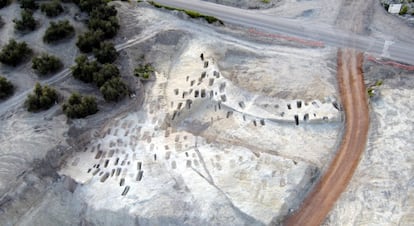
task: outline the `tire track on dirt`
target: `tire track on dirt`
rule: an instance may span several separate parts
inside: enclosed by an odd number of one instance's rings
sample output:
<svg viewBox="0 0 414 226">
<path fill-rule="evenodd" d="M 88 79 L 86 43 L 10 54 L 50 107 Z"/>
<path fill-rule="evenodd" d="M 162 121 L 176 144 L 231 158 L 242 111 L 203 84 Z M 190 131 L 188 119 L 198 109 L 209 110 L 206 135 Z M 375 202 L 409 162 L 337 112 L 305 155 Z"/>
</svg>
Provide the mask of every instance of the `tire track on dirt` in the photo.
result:
<svg viewBox="0 0 414 226">
<path fill-rule="evenodd" d="M 306 225 L 308 226 L 321 224 L 341 194 L 346 188 L 359 162 L 361 155 L 364 151 L 367 139 L 369 126 L 369 115 L 366 90 L 363 78 L 362 66 L 363 58 L 362 53 L 358 53 L 354 50 L 338 50 L 338 79 L 340 90 L 341 99 L 344 106 L 346 118 L 346 123 L 345 132 L 342 139 L 342 142 L 336 155 L 332 162 L 323 176 L 304 201 L 298 211 L 287 217 L 283 224 L 289 226 Z"/>
</svg>

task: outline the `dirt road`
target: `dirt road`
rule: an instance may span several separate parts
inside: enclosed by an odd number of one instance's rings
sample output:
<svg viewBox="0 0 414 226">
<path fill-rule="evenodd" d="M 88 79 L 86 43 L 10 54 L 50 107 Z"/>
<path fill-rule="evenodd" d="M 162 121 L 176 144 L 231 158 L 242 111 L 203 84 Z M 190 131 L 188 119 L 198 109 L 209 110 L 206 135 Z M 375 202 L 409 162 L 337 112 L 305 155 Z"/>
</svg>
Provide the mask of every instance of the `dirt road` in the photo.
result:
<svg viewBox="0 0 414 226">
<path fill-rule="evenodd" d="M 344 106 L 346 118 L 346 126 L 341 145 L 335 157 L 326 172 L 302 204 L 299 210 L 287 218 L 284 222 L 284 226 L 307 226 L 320 225 L 333 206 L 336 201 L 347 186 L 359 162 L 361 154 L 363 153 L 366 144 L 369 125 L 369 115 L 366 91 L 363 79 L 362 68 L 363 55 L 353 50 L 338 50 L 338 78 L 342 102 Z"/>
</svg>

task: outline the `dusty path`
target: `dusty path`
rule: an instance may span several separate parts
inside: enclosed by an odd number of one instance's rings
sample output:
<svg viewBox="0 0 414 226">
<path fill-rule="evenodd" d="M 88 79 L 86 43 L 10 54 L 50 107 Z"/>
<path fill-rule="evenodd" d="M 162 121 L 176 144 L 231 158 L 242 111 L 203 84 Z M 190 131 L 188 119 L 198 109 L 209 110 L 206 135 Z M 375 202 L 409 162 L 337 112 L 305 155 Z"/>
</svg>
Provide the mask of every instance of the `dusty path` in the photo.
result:
<svg viewBox="0 0 414 226">
<path fill-rule="evenodd" d="M 292 225 L 304 225 L 308 226 L 321 224 L 337 200 L 348 184 L 359 162 L 360 157 L 364 150 L 366 144 L 369 125 L 369 116 L 366 90 L 363 79 L 362 68 L 363 55 L 353 50 L 348 49 L 343 51 L 338 50 L 338 78 L 342 102 L 344 106 L 346 117 L 346 126 L 341 145 L 334 159 L 325 174 L 304 201 L 299 210 L 285 220 L 284 225 L 288 226 Z"/>
</svg>

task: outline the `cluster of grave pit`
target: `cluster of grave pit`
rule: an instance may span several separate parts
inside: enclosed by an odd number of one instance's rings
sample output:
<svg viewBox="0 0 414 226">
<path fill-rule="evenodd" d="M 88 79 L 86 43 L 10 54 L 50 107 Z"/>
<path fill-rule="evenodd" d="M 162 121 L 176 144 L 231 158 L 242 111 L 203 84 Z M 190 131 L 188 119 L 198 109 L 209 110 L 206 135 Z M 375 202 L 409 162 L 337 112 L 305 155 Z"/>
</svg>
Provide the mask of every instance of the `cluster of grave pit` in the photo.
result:
<svg viewBox="0 0 414 226">
<path fill-rule="evenodd" d="M 321 101 L 315 100 L 309 102 L 301 100 L 294 100 L 290 101 L 254 95 L 248 93 L 235 86 L 232 82 L 223 77 L 214 63 L 214 59 L 205 59 L 203 54 L 201 54 L 203 69 L 200 76 L 185 76 L 185 82 L 186 86 L 178 88 L 174 88 L 172 92 L 176 96 L 171 98 L 170 106 L 171 118 L 173 121 L 185 111 L 191 111 L 195 101 L 206 101 L 203 99 L 208 99 L 214 106 L 214 112 L 223 111 L 222 115 L 217 117 L 217 119 L 228 118 L 233 116 L 234 112 L 241 114 L 244 121 L 248 118 L 251 118 L 254 125 L 260 124 L 264 126 L 267 120 L 279 122 L 291 122 L 298 126 L 300 123 L 337 121 L 341 120 L 341 113 L 342 109 L 336 100 Z M 214 121 L 213 116 L 210 121 Z"/>
<path fill-rule="evenodd" d="M 289 101 L 260 97 L 251 98 L 228 80 L 222 76 L 214 62 L 214 59 L 205 59 L 202 54 L 201 76 L 192 75 L 184 76 L 185 83 L 181 83 L 183 87 L 177 88 L 170 84 L 173 79 L 160 76 L 153 85 L 145 99 L 144 108 L 135 114 L 131 114 L 122 119 L 118 119 L 104 129 L 100 136 L 84 149 L 84 155 L 76 156 L 72 162 L 72 167 L 82 167 L 91 178 L 99 177 L 99 182 L 104 183 L 110 180 L 122 189 L 121 195 L 126 196 L 130 190 L 131 183 L 140 183 L 148 173 L 151 165 L 156 163 L 161 164 L 172 170 L 206 167 L 203 159 L 197 147 L 201 145 L 208 145 L 208 141 L 203 138 L 181 129 L 177 129 L 173 122 L 191 120 L 195 117 L 200 121 L 214 122 L 220 120 L 231 120 L 241 123 L 251 123 L 256 127 L 263 127 L 268 123 L 290 122 L 299 125 L 299 121 L 308 122 L 313 121 L 326 122 L 338 118 L 340 107 L 336 102 L 324 103 L 316 100 L 309 104 L 300 100 Z M 331 120 L 326 116 L 317 118 L 317 114 L 322 116 L 321 109 L 331 114 Z M 213 167 L 221 170 L 220 163 L 212 163 Z M 202 106 L 201 111 L 194 110 L 194 105 Z M 166 97 L 165 92 L 172 92 Z M 190 117 L 193 112 L 200 112 Z M 170 121 L 165 128 L 166 121 Z"/>
</svg>

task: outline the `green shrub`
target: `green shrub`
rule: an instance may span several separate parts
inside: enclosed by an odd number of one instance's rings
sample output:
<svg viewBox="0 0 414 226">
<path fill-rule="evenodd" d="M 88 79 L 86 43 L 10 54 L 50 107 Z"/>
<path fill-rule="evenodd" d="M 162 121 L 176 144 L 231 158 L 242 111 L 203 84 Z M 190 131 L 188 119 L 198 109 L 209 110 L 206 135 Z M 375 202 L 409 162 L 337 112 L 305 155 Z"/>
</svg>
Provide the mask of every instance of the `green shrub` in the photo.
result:
<svg viewBox="0 0 414 226">
<path fill-rule="evenodd" d="M 81 96 L 81 95 L 77 93 L 73 93 L 70 97 L 67 102 L 63 104 L 62 109 L 65 114 L 68 118 L 83 118 L 89 115 L 95 114 L 98 110 L 98 107 L 96 102 L 96 98 L 92 96 Z"/>
<path fill-rule="evenodd" d="M 209 16 L 201 14 L 195 11 L 190 10 L 186 10 L 178 8 L 171 7 L 160 4 L 153 1 L 148 1 L 150 4 L 157 8 L 161 8 L 169 10 L 174 10 L 186 13 L 186 14 L 192 18 L 201 18 L 205 19 L 209 24 L 217 22 L 221 24 L 222 26 L 224 23 L 222 21 L 212 16 Z"/>
<path fill-rule="evenodd" d="M 68 20 L 63 20 L 65 21 L 58 21 L 57 23 L 53 22 L 50 22 L 50 24 L 45 33 L 44 38 L 43 36 L 43 41 L 49 43 L 54 42 L 73 36 L 75 31 L 73 27 L 69 22 Z"/>
<path fill-rule="evenodd" d="M 100 89 L 101 93 L 102 93 L 105 100 L 109 102 L 110 101 L 118 101 L 125 97 L 129 92 L 127 87 L 123 81 L 118 77 L 113 77 L 112 79 L 107 81 Z"/>
<path fill-rule="evenodd" d="M 94 49 L 93 52 L 98 62 L 103 63 L 101 64 L 108 63 L 113 63 L 116 59 L 118 55 L 113 43 L 109 42 L 102 42 L 99 47 L 99 48 Z"/>
<path fill-rule="evenodd" d="M 61 14 L 64 10 L 62 6 L 58 0 L 54 0 L 51 2 L 47 3 L 43 3 L 41 6 L 41 11 L 45 13 L 48 17 L 55 17 Z"/>
<path fill-rule="evenodd" d="M 27 9 L 35 10 L 39 8 L 38 7 L 37 3 L 33 0 L 20 0 L 20 8 Z"/>
<path fill-rule="evenodd" d="M 5 45 L 0 53 L 0 62 L 8 65 L 15 66 L 21 63 L 24 59 L 30 55 L 32 51 L 27 45 L 25 42 L 17 42 L 13 39 L 11 40 L 10 40 L 8 44 Z"/>
<path fill-rule="evenodd" d="M 10 4 L 11 1 L 9 0 L 0 0 L 0 9 Z"/>
<path fill-rule="evenodd" d="M 42 55 L 38 57 L 34 57 L 32 60 L 32 68 L 38 72 L 39 73 L 43 75 L 49 74 L 57 71 L 63 67 L 63 65 L 59 58 L 56 57 L 51 55 L 46 54 L 42 54 Z"/>
<path fill-rule="evenodd" d="M 76 44 L 77 46 L 82 52 L 87 53 L 91 52 L 94 48 L 98 48 L 103 38 L 103 32 L 99 30 L 97 31 L 89 31 L 79 36 Z"/>
<path fill-rule="evenodd" d="M 90 18 L 88 22 L 88 28 L 92 31 L 97 31 L 99 30 L 103 32 L 103 34 L 102 38 L 109 39 L 115 36 L 117 33 L 120 27 L 118 20 L 115 16 L 113 16 L 105 20 L 97 18 Z"/>
<path fill-rule="evenodd" d="M 92 18 L 98 19 L 105 20 L 109 19 L 110 17 L 114 17 L 117 15 L 117 11 L 115 7 L 116 6 L 110 6 L 106 4 L 101 4 L 96 8 L 91 11 L 90 16 Z"/>
<path fill-rule="evenodd" d="M 87 57 L 86 55 L 81 55 L 75 59 L 76 65 L 71 68 L 72 72 L 72 75 L 77 79 L 87 83 L 90 83 L 94 81 L 94 74 L 99 72 L 100 68 L 100 65 L 95 61 L 90 62 Z"/>
<path fill-rule="evenodd" d="M 101 87 L 106 82 L 114 77 L 118 77 L 120 76 L 120 72 L 117 66 L 116 66 L 112 64 L 104 64 L 100 69 L 99 71 L 93 74 L 93 79 L 95 84 L 99 87 Z"/>
<path fill-rule="evenodd" d="M 33 16 L 33 14 L 30 10 L 24 9 L 21 13 L 21 18 L 20 20 L 14 19 L 13 21 L 15 24 L 15 29 L 21 31 L 32 31 L 36 29 L 36 25 L 37 23 Z"/>
<path fill-rule="evenodd" d="M 140 78 L 144 80 L 146 80 L 150 78 L 152 73 L 154 72 L 154 69 L 152 65 L 150 64 L 145 64 L 147 65 L 142 65 L 136 68 L 135 67 L 134 74 L 135 76 Z"/>
<path fill-rule="evenodd" d="M 403 5 L 399 13 L 399 15 L 405 15 L 408 11 L 408 5 Z"/>
<path fill-rule="evenodd" d="M 58 99 L 58 95 L 55 89 L 51 88 L 50 87 L 46 85 L 42 87 L 39 83 L 36 83 L 33 93 L 28 95 L 28 96 L 25 102 L 25 106 L 29 112 L 34 112 L 42 110 L 46 110 L 53 106 L 56 103 Z"/>
<path fill-rule="evenodd" d="M 12 83 L 8 81 L 5 77 L 0 76 L 0 100 L 6 98 L 11 95 L 12 95 L 14 91 L 14 87 Z"/>
<path fill-rule="evenodd" d="M 104 38 L 110 38 L 114 37 L 117 33 L 120 27 L 118 20 L 116 16 L 117 12 L 114 6 L 109 6 L 105 4 L 100 5 L 91 11 L 90 16 L 88 23 L 88 28 L 93 31 L 100 30 L 103 32 Z"/>
</svg>

